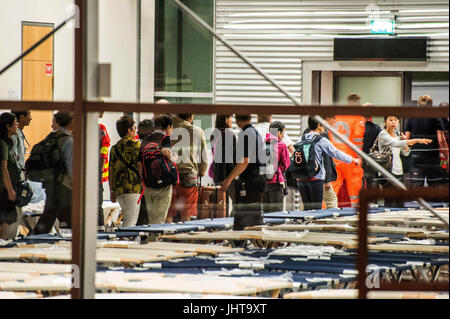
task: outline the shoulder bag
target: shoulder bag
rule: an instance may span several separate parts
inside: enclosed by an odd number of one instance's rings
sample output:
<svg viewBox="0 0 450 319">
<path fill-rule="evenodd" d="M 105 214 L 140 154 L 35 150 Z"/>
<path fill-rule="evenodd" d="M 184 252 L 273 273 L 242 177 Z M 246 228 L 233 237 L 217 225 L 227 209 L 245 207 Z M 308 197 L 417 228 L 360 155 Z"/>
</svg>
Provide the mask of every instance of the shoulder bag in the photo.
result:
<svg viewBox="0 0 450 319">
<path fill-rule="evenodd" d="M 375 161 L 381 166 L 388 171 L 391 172 L 392 166 L 392 152 L 391 148 L 386 148 L 382 153 L 380 150 L 378 145 L 378 141 L 379 135 L 378 135 L 368 155 L 370 157 Z"/>
</svg>

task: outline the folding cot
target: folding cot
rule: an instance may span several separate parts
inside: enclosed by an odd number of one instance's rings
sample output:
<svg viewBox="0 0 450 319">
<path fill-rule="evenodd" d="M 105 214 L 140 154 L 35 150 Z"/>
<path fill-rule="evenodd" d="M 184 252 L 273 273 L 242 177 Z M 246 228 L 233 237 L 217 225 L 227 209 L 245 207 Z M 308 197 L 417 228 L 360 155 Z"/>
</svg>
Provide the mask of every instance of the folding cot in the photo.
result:
<svg viewBox="0 0 450 319">
<path fill-rule="evenodd" d="M 177 274 L 157 273 L 143 272 L 131 273 L 112 271 L 107 272 L 99 272 L 96 276 L 96 284 L 97 290 L 119 292 L 165 292 L 188 293 L 213 294 L 236 295 L 249 295 L 270 294 L 270 296 L 276 298 L 282 289 L 288 289 L 292 288 L 292 282 L 287 279 L 279 277 L 242 277 L 236 278 L 225 277 L 203 274 Z"/>
<path fill-rule="evenodd" d="M 187 232 L 196 231 L 200 231 L 206 229 L 202 226 L 185 224 L 183 223 L 168 223 L 164 224 L 156 224 L 139 226 L 125 227 L 117 229 L 115 233 L 126 232 L 137 232 L 144 233 L 165 234 L 173 234 Z"/>
<path fill-rule="evenodd" d="M 331 218 L 335 218 L 345 216 L 352 216 L 357 214 L 357 210 L 355 208 L 347 207 L 337 208 L 323 209 L 312 211 L 291 211 L 281 212 L 265 213 L 263 217 L 269 218 L 273 218 L 290 219 L 298 221 L 309 221 L 318 219 Z M 368 213 L 377 213 L 384 212 L 386 209 L 376 208 L 370 208 Z"/>
<path fill-rule="evenodd" d="M 5 299 L 34 299 L 43 298 L 43 295 L 39 293 L 29 292 L 20 292 L 4 291 L 0 291 L 0 300 Z"/>
<path fill-rule="evenodd" d="M 114 248 L 97 248 L 96 254 L 97 262 L 103 264 L 115 264 L 138 265 L 147 262 L 153 262 L 166 260 L 174 258 L 191 257 L 197 254 L 194 252 L 181 252 L 162 250 L 128 249 Z M 48 246 L 32 247 L 28 246 L 22 247 L 21 246 L 0 250 L 0 260 L 5 261 L 23 260 L 24 261 L 41 261 L 60 262 L 64 263 L 71 262 L 72 256 L 70 246 L 59 245 L 50 245 Z"/>
<path fill-rule="evenodd" d="M 47 243 L 55 243 L 63 241 L 67 241 L 67 242 L 71 241 L 71 235 L 67 234 L 62 236 L 59 234 L 38 234 L 40 235 L 21 236 L 11 243 L 10 242 L 9 246 L 13 246 L 19 244 L 24 244 Z M 139 232 L 126 231 L 114 232 L 109 232 L 99 231 L 97 234 L 97 240 L 109 240 L 119 238 L 134 238 L 139 236 Z"/>
<path fill-rule="evenodd" d="M 368 230 L 371 235 L 386 237 L 393 239 L 402 239 L 406 237 L 414 239 L 422 239 L 429 238 L 439 240 L 449 240 L 449 235 L 448 230 L 432 231 L 417 227 L 402 227 L 380 226 L 369 226 Z M 358 229 L 356 225 L 354 226 L 343 224 L 320 224 L 311 223 L 307 224 L 287 224 L 272 226 L 266 226 L 254 227 L 251 229 L 265 229 L 271 231 L 305 231 L 305 230 L 317 232 L 332 233 L 357 233 Z"/>
<path fill-rule="evenodd" d="M 97 299 L 115 299 L 113 300 L 122 299 L 140 300 L 157 299 L 166 300 L 181 299 L 185 300 L 190 299 L 219 299 L 223 300 L 234 299 L 264 299 L 260 296 L 240 296 L 212 294 L 186 293 L 128 293 L 124 292 L 122 293 L 96 293 L 94 298 Z M 46 299 L 71 299 L 71 295 L 65 294 L 67 295 L 61 295 L 43 298 Z"/>
<path fill-rule="evenodd" d="M 321 290 L 312 291 L 304 292 L 297 292 L 286 294 L 282 297 L 285 299 L 357 299 L 359 292 L 357 289 L 325 289 Z M 403 291 L 369 291 L 367 295 L 367 299 L 449 299 L 449 293 L 425 292 Z"/>
<path fill-rule="evenodd" d="M 349 248 L 353 248 L 357 247 L 357 236 L 353 234 L 332 234 L 332 236 L 316 232 L 305 232 L 301 233 L 285 232 L 242 231 L 218 231 L 213 233 L 199 232 L 184 234 L 163 235 L 159 238 L 167 240 L 184 241 L 199 241 L 203 242 L 220 241 L 230 241 L 233 245 L 237 241 L 252 241 L 257 247 L 266 247 L 270 248 L 274 243 L 294 243 L 317 244 L 339 246 Z M 389 240 L 387 237 L 368 238 L 369 243 L 381 242 Z"/>
<path fill-rule="evenodd" d="M 236 255 L 222 254 L 218 256 L 221 258 L 204 258 L 194 257 L 181 260 L 168 261 L 157 263 L 147 263 L 142 266 L 157 270 L 178 269 L 233 269 L 266 270 L 276 272 L 284 271 L 293 272 L 324 273 L 328 275 L 356 275 L 356 254 L 352 252 L 345 255 L 337 254 L 339 255 L 307 256 L 293 252 L 286 252 L 282 254 L 278 254 L 272 250 L 259 250 L 250 252 L 245 251 Z M 434 282 L 438 278 L 440 267 L 449 263 L 448 254 L 424 254 L 402 253 L 370 252 L 368 261 L 372 271 L 377 270 L 382 276 L 391 280 L 400 281 L 405 272 L 409 271 L 414 277 L 419 276 L 426 280 Z M 430 271 L 431 276 L 427 276 L 428 271 Z"/>
<path fill-rule="evenodd" d="M 353 275 L 331 274 L 324 274 L 301 272 L 281 272 L 254 270 L 231 269 L 219 268 L 211 268 L 207 269 L 203 268 L 191 268 L 181 267 L 179 268 L 160 268 L 156 269 L 150 268 L 136 269 L 123 269 L 119 270 L 115 269 L 112 271 L 122 271 L 128 273 L 140 273 L 144 272 L 155 273 L 164 273 L 169 277 L 174 274 L 203 274 L 214 275 L 226 278 L 244 278 L 249 276 L 259 278 L 265 277 L 280 278 L 278 277 L 286 278 L 292 282 L 292 286 L 289 290 L 293 291 L 302 290 L 310 290 L 315 289 L 318 287 L 334 287 L 338 285 L 344 285 L 355 281 L 357 277 Z M 97 272 L 104 272 L 111 271 L 109 268 L 99 268 Z"/>
<path fill-rule="evenodd" d="M 182 224 L 189 225 L 193 225 L 202 227 L 206 230 L 227 230 L 233 228 L 234 219 L 231 217 L 226 218 L 203 219 L 187 221 Z M 274 225 L 283 224 L 286 220 L 282 218 L 264 218 L 264 225 Z"/>
<path fill-rule="evenodd" d="M 223 253 L 241 252 L 245 249 L 242 248 L 233 248 L 229 246 L 213 245 L 191 244 L 180 243 L 164 242 L 151 242 L 144 244 L 140 244 L 135 242 L 117 241 L 106 241 L 102 242 L 98 242 L 96 247 L 111 248 L 137 249 L 150 250 L 159 250 L 181 252 L 193 252 L 199 255 L 217 255 Z"/>
</svg>

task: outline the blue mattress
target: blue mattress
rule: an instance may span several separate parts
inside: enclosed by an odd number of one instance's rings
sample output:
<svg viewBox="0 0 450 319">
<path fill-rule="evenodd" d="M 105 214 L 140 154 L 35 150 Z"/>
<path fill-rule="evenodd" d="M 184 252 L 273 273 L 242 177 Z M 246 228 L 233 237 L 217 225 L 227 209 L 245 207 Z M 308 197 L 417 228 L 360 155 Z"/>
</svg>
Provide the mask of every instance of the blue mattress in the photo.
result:
<svg viewBox="0 0 450 319">
<path fill-rule="evenodd" d="M 447 207 L 449 206 L 449 203 L 445 202 L 427 202 L 430 206 L 434 208 Z M 405 202 L 404 204 L 405 208 L 421 208 L 421 205 L 417 202 Z"/>
<path fill-rule="evenodd" d="M 136 237 L 140 235 L 142 233 L 135 231 L 119 231 L 113 232 L 99 231 L 97 235 L 98 237 L 98 239 L 110 239 L 119 238 L 132 237 Z"/>
<path fill-rule="evenodd" d="M 185 225 L 198 226 L 203 227 L 207 230 L 227 230 L 233 228 L 234 220 L 232 216 L 227 218 L 204 219 L 188 221 L 183 223 Z M 264 224 L 272 224 L 276 225 L 285 223 L 285 218 L 264 218 Z"/>
<path fill-rule="evenodd" d="M 212 229 L 221 230 L 225 230 L 232 229 L 233 225 L 233 220 L 235 220 L 231 217 L 229 218 L 223 218 L 207 219 L 193 220 L 184 222 L 185 225 L 190 225 L 199 226 L 203 227 L 208 230 Z"/>
<path fill-rule="evenodd" d="M 307 211 L 297 211 L 281 212 L 265 213 L 264 216 L 266 218 L 273 218 L 296 219 L 317 219 L 333 217 L 341 211 L 340 209 L 323 209 L 325 210 Z"/>
<path fill-rule="evenodd" d="M 62 241 L 71 241 L 71 237 L 63 237 L 57 234 L 40 234 L 36 235 L 32 235 L 20 238 L 13 242 L 13 247 L 18 243 L 34 244 L 41 243 L 48 243 L 50 244 Z M 97 232 L 97 239 L 101 240 L 105 240 L 124 237 L 136 237 L 140 234 L 136 232 Z"/>
<path fill-rule="evenodd" d="M 273 256 L 272 260 L 276 259 L 282 262 L 270 263 L 266 263 L 264 266 L 264 270 L 273 271 L 284 271 L 305 272 L 316 273 L 339 274 L 344 274 L 356 271 L 356 263 L 352 260 L 314 260 L 304 261 L 294 260 L 281 256 Z M 243 260 L 239 262 L 237 261 L 220 262 L 216 259 L 210 258 L 203 258 L 193 257 L 191 258 L 187 258 L 182 261 L 176 262 L 164 261 L 160 263 L 162 269 L 166 269 L 171 268 L 175 269 L 186 268 L 213 269 L 230 269 L 239 268 L 239 264 L 247 262 Z M 386 267 L 393 268 L 397 270 L 403 270 L 412 269 L 413 265 L 405 265 L 406 263 L 396 262 L 402 265 L 394 265 L 393 263 L 384 261 L 372 262 L 380 267 Z M 260 264 L 260 262 L 256 261 L 254 263 Z"/>
<path fill-rule="evenodd" d="M 307 257 L 295 255 L 277 255 L 271 254 L 273 250 L 261 250 L 247 250 L 239 254 L 243 257 L 241 261 L 236 261 L 226 260 L 226 254 L 222 255 L 222 262 L 218 262 L 218 258 L 201 258 L 195 257 L 187 258 L 179 262 L 164 261 L 160 263 L 162 269 L 191 269 L 195 268 L 202 269 L 232 269 L 239 268 L 239 264 L 245 262 L 245 256 L 256 258 L 258 261 L 247 261 L 261 264 L 261 260 L 276 261 L 278 262 L 264 264 L 264 270 L 271 271 L 282 271 L 315 273 L 332 274 L 336 275 L 343 274 L 354 273 L 356 270 L 357 257 L 355 253 L 348 255 L 332 255 L 329 260 L 321 259 L 299 260 Z M 409 253 L 369 252 L 368 265 L 372 264 L 381 267 L 402 271 L 412 269 L 422 263 L 423 267 L 449 265 L 448 254 L 431 254 Z M 381 272 L 386 271 L 381 268 Z M 414 261 L 414 265 L 410 264 Z"/>
<path fill-rule="evenodd" d="M 336 208 L 324 209 L 313 211 L 297 211 L 281 212 L 267 213 L 263 216 L 267 218 L 288 219 L 298 219 L 302 220 L 309 219 L 317 219 L 337 217 L 347 216 L 351 216 L 356 215 L 358 210 L 356 208 L 348 207 L 341 208 Z M 387 211 L 385 208 L 370 208 L 368 213 L 379 213 Z"/>
<path fill-rule="evenodd" d="M 176 224 L 172 223 L 170 224 L 157 224 L 141 226 L 125 227 L 116 230 L 116 232 L 133 232 L 156 233 L 162 233 L 167 234 L 187 232 L 204 230 L 203 226 L 196 225 L 180 224 Z"/>
<path fill-rule="evenodd" d="M 50 234 L 39 234 L 37 235 L 32 235 L 18 239 L 16 242 L 24 243 L 22 242 L 31 243 L 52 243 L 62 241 L 71 241 L 71 237 L 63 237 L 59 235 L 55 234 L 56 235 Z"/>
</svg>

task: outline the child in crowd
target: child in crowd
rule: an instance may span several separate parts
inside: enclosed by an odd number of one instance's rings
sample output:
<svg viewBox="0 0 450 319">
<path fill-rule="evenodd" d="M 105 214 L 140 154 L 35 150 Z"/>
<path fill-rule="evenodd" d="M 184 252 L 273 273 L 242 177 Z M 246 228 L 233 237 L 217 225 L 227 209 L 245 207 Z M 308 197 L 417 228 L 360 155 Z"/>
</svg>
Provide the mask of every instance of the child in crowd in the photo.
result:
<svg viewBox="0 0 450 319">
<path fill-rule="evenodd" d="M 270 124 L 270 132 L 266 136 L 266 143 L 274 143 L 275 158 L 277 159 L 276 170 L 272 180 L 266 182 L 265 189 L 263 195 L 263 212 L 276 212 L 283 211 L 283 200 L 285 195 L 286 181 L 284 175 L 290 164 L 290 158 L 288 149 L 285 143 L 282 141 L 285 133 L 285 125 L 281 122 L 277 121 Z M 277 135 L 271 135 L 276 132 Z"/>
</svg>

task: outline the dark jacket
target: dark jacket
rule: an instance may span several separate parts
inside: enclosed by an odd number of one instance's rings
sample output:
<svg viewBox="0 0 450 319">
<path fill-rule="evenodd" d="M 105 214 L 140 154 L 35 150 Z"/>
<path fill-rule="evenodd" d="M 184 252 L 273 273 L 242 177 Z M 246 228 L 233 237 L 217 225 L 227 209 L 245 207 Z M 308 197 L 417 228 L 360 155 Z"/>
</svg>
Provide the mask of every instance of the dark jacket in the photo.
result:
<svg viewBox="0 0 450 319">
<path fill-rule="evenodd" d="M 325 171 L 325 178 L 324 183 L 332 182 L 337 180 L 337 174 L 334 161 L 331 157 L 324 153 L 323 156 L 323 160 Z M 329 134 L 327 129 L 324 130 L 326 131 L 320 135 L 324 137 L 328 139 L 329 139 Z M 303 133 L 303 135 L 309 133 L 311 129 L 307 128 Z"/>
<path fill-rule="evenodd" d="M 365 131 L 363 139 L 363 151 L 367 154 L 369 154 L 370 150 L 374 144 L 375 141 L 382 129 L 376 124 L 370 121 L 366 121 L 365 124 Z"/>
<path fill-rule="evenodd" d="M 232 171 L 236 164 L 236 148 L 237 140 L 235 135 L 231 129 L 222 129 L 216 129 L 213 134 L 214 138 L 212 138 L 212 147 L 214 155 L 213 158 L 213 162 L 208 173 L 210 177 L 214 180 L 215 184 L 218 185 L 223 182 L 226 178 Z M 232 145 L 227 145 L 225 144 L 232 141 Z"/>
</svg>

